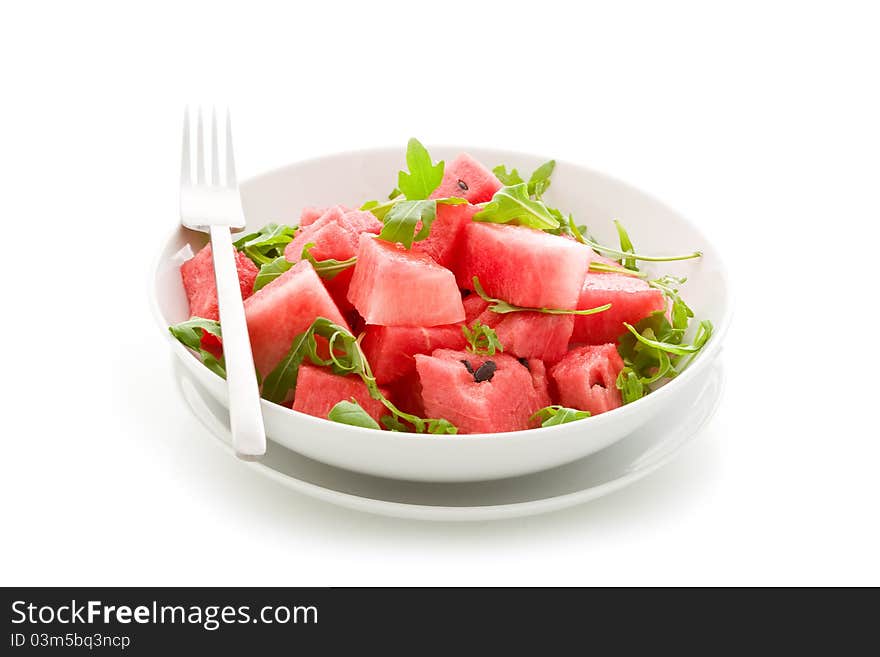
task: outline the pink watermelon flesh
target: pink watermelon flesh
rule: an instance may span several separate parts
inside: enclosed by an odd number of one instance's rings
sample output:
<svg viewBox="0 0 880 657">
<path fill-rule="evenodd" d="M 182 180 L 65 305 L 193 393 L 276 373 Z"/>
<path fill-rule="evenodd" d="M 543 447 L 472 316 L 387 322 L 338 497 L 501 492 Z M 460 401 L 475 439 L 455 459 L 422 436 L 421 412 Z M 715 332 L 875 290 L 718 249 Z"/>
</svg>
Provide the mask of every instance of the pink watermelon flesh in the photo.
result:
<svg viewBox="0 0 880 657">
<path fill-rule="evenodd" d="M 551 315 L 533 312 L 519 312 L 500 315 L 488 310 L 479 317 L 480 322 L 493 328 L 506 353 L 517 357 L 536 358 L 551 363 L 558 361 L 567 351 L 574 326 L 574 318 L 570 315 Z"/>
<path fill-rule="evenodd" d="M 364 352 L 378 383 L 382 385 L 390 383 L 408 375 L 415 371 L 414 354 L 429 354 L 439 348 L 464 349 L 466 342 L 460 323 L 442 326 L 429 327 L 379 326 L 367 325 L 362 345 Z"/>
<path fill-rule="evenodd" d="M 571 341 L 589 344 L 602 344 L 614 341 L 625 332 L 624 321 L 633 324 L 666 307 L 664 296 L 659 290 L 652 288 L 643 280 L 622 274 L 600 273 L 587 273 L 577 308 L 582 309 L 597 307 L 609 303 L 613 305 L 607 310 L 597 314 L 576 317 Z"/>
<path fill-rule="evenodd" d="M 335 205 L 326 207 L 305 207 L 301 212 L 299 226 L 305 227 L 310 225 L 325 215 L 336 216 L 340 216 L 350 210 L 342 205 Z"/>
<path fill-rule="evenodd" d="M 475 205 L 457 205 L 437 204 L 437 215 L 431 227 L 429 236 L 423 240 L 414 243 L 413 250 L 429 255 L 434 261 L 445 267 L 450 267 L 453 263 L 460 241 L 463 229 L 471 220 L 478 209 Z"/>
<path fill-rule="evenodd" d="M 388 384 L 390 398 L 397 408 L 405 412 L 421 417 L 426 416 L 421 395 L 421 386 L 417 372 L 414 367 L 412 372 L 399 379 L 393 383 Z"/>
<path fill-rule="evenodd" d="M 185 291 L 189 301 L 190 315 L 215 320 L 219 319 L 218 301 L 211 244 L 210 243 L 203 248 L 191 259 L 181 265 L 180 271 Z M 242 298 L 247 299 L 253 292 L 254 281 L 259 271 L 252 261 L 246 256 L 235 250 L 235 261 L 239 279 Z"/>
<path fill-rule="evenodd" d="M 465 321 L 469 326 L 486 311 L 489 304 L 478 295 L 474 293 L 471 293 L 463 298 L 463 306 L 465 310 Z"/>
<path fill-rule="evenodd" d="M 532 424 L 530 418 L 536 411 L 550 403 L 543 364 L 537 360 L 529 361 L 527 367 L 509 355 L 499 354 L 491 357 L 477 356 L 466 351 L 438 349 L 431 356 L 420 354 L 415 355 L 416 366 L 421 385 L 421 394 L 426 416 L 445 418 L 457 426 L 460 433 L 480 433 L 514 431 L 528 428 Z M 467 360 L 474 371 L 491 359 L 497 367 L 491 379 L 478 382 L 462 361 Z"/>
<path fill-rule="evenodd" d="M 353 267 L 342 271 L 331 279 L 323 280 L 324 284 L 341 313 L 347 316 L 352 312 L 356 312 L 353 306 L 348 300 L 347 296 L 354 271 Z"/>
<path fill-rule="evenodd" d="M 326 419 L 331 409 L 340 401 L 350 401 L 354 399 L 377 423 L 388 411 L 382 402 L 372 398 L 362 379 L 356 375 L 343 376 L 335 374 L 328 369 L 305 363 L 301 366 L 298 373 L 295 395 L 292 408 L 297 411 Z"/>
<path fill-rule="evenodd" d="M 501 183 L 490 170 L 486 169 L 482 164 L 466 153 L 462 153 L 451 162 L 445 166 L 444 175 L 440 186 L 431 194 L 430 198 L 460 197 L 466 199 L 473 204 L 489 201 L 495 193 L 502 187 Z"/>
<path fill-rule="evenodd" d="M 357 253 L 360 234 L 365 232 L 378 234 L 383 226 L 372 213 L 358 210 L 342 213 L 335 208 L 329 211 L 313 222 L 300 230 L 294 239 L 285 247 L 285 257 L 292 262 L 298 262 L 301 258 L 303 247 L 309 243 L 315 243 L 310 252 L 316 260 L 334 259 L 343 260 L 353 257 Z"/>
<path fill-rule="evenodd" d="M 549 376 L 544 362 L 538 359 L 527 359 L 526 363 L 532 377 L 533 386 L 536 393 L 536 403 L 542 408 L 552 404 Z M 536 420 L 530 420 L 530 427 L 540 426 L 540 421 Z"/>
<path fill-rule="evenodd" d="M 285 257 L 292 262 L 298 262 L 301 258 L 303 247 L 309 243 L 315 243 L 310 252 L 316 260 L 336 259 L 341 261 L 356 256 L 360 234 L 365 232 L 374 234 L 380 232 L 382 225 L 371 213 L 357 210 L 342 212 L 339 206 L 334 206 L 319 218 L 300 231 L 293 241 L 285 249 Z M 331 279 L 326 279 L 324 283 L 341 312 L 346 313 L 354 308 L 346 299 L 353 272 L 353 267 L 341 272 Z"/>
<path fill-rule="evenodd" d="M 306 330 L 316 318 L 323 317 L 347 328 L 349 327 L 310 263 L 302 261 L 258 291 L 245 302 L 245 311 L 256 368 L 264 378 L 288 352 L 295 337 Z"/>
<path fill-rule="evenodd" d="M 434 326 L 457 323 L 464 320 L 464 312 L 460 294 L 451 271 L 437 264 L 427 254 L 411 252 L 399 244 L 392 244 L 363 233 L 360 238 L 358 259 L 348 293 L 348 299 L 369 324 L 388 326 Z"/>
<path fill-rule="evenodd" d="M 501 299 L 518 306 L 540 308 L 575 309 L 593 251 L 584 245 L 538 230 L 518 226 L 491 224 L 473 221 L 465 226 L 457 267 L 457 278 L 459 286 L 473 290 L 472 277 L 477 276 L 483 288 L 490 297 Z"/>
<path fill-rule="evenodd" d="M 621 406 L 622 402 L 621 394 L 616 385 L 617 377 L 624 365 L 615 344 L 610 344 L 584 346 L 573 349 L 550 370 L 550 375 L 556 386 L 559 403 L 564 406 L 589 411 L 593 416 Z"/>
<path fill-rule="evenodd" d="M 222 355 L 222 342 L 220 338 L 210 333 L 203 331 L 202 337 L 200 343 L 201 348 L 204 349 L 219 359 Z"/>
<path fill-rule="evenodd" d="M 466 316 L 466 323 L 471 326 L 476 320 L 492 328 L 504 347 L 504 353 L 523 358 L 536 358 L 549 363 L 554 363 L 564 356 L 567 350 L 574 326 L 574 318 L 570 315 L 552 315 L 534 312 L 522 312 L 499 314 L 488 309 L 488 303 L 474 293 L 463 300 Z"/>
</svg>

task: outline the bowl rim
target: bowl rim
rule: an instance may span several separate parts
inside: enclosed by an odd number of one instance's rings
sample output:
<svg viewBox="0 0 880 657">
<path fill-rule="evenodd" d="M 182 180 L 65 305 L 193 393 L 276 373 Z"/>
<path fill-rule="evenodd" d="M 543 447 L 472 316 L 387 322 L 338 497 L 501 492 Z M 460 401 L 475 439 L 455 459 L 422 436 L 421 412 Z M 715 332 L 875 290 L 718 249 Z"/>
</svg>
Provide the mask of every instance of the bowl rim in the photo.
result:
<svg viewBox="0 0 880 657">
<path fill-rule="evenodd" d="M 575 162 L 551 157 L 560 165 L 585 172 L 604 181 L 633 191 L 675 215 L 713 249 L 713 263 L 718 269 L 726 302 L 722 316 L 713 329 L 713 335 L 697 356 L 682 373 L 637 401 L 588 418 L 589 422 L 578 422 L 576 428 L 582 432 L 634 415 L 663 402 L 706 370 L 720 353 L 734 313 L 735 300 L 726 264 L 715 242 L 709 239 L 705 231 L 660 198 L 616 177 Z M 276 412 L 280 412 L 299 422 L 314 423 L 317 430 L 330 423 L 336 429 L 375 439 L 399 441 L 402 436 L 407 441 L 457 443 L 462 441 L 480 443 L 503 437 L 504 441 L 530 442 L 554 435 L 568 434 L 574 427 L 574 423 L 505 432 L 466 434 L 439 434 L 381 431 L 333 422 L 329 419 L 319 418 L 261 398 L 261 404 Z M 178 358 L 194 358 L 193 362 L 201 365 L 193 353 L 172 336 L 159 306 L 156 281 L 163 265 L 166 246 L 184 228 L 179 223 L 163 237 L 149 273 L 149 294 L 151 311 L 161 332 Z M 275 167 L 241 181 L 238 186 L 243 189 L 279 174 L 288 169 L 340 158 L 382 154 L 393 155 L 402 153 L 401 147 L 379 146 L 340 151 L 299 160 Z M 506 159 L 546 157 L 535 153 L 474 145 L 432 144 L 428 146 L 434 149 L 464 152 L 475 150 L 491 151 Z M 206 368 L 202 368 L 209 374 L 220 377 Z"/>
</svg>

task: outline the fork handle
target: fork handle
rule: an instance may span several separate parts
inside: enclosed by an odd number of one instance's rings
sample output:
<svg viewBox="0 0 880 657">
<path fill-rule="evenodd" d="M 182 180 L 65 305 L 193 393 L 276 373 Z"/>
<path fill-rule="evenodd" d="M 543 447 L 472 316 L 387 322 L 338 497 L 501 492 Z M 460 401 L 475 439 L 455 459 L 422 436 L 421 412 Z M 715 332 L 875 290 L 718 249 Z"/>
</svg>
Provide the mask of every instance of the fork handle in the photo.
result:
<svg viewBox="0 0 880 657">
<path fill-rule="evenodd" d="M 227 226 L 213 225 L 210 229 L 216 283 L 229 398 L 230 424 L 234 448 L 238 457 L 247 460 L 252 460 L 264 455 L 266 451 L 266 437 L 260 405 L 260 398 L 234 254 L 230 230 Z"/>
</svg>

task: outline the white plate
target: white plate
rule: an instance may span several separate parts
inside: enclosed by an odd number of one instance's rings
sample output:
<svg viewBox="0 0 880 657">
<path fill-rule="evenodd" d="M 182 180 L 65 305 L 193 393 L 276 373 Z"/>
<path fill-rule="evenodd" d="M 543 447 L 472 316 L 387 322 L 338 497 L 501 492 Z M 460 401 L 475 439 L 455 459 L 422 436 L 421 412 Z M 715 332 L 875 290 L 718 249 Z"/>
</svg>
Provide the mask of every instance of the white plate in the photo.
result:
<svg viewBox="0 0 880 657">
<path fill-rule="evenodd" d="M 678 378 L 641 400 L 581 422 L 510 433 L 445 436 L 378 431 L 334 423 L 263 400 L 262 409 L 268 435 L 275 442 L 327 464 L 372 475 L 422 481 L 479 481 L 523 475 L 572 462 L 606 447 L 687 401 L 687 388 L 704 380 L 721 348 L 732 309 L 726 273 L 718 251 L 695 225 L 644 192 L 581 166 L 558 161 L 548 199 L 587 224 L 600 241 L 612 244 L 617 238 L 611 218 L 620 216 L 640 251 L 669 254 L 699 248 L 706 254 L 703 259 L 668 263 L 648 269 L 653 273 L 667 273 L 689 277 L 683 293 L 699 319 L 712 319 L 716 333 L 695 360 Z M 296 224 L 302 206 L 338 203 L 357 205 L 366 199 L 386 196 L 397 170 L 404 165 L 404 148 L 343 153 L 293 164 L 243 183 L 242 200 L 250 229 L 272 221 Z M 167 326 L 188 318 L 188 306 L 178 270 L 181 262 L 204 243 L 204 236 L 177 228 L 163 246 L 157 262 L 152 289 L 152 303 L 157 322 L 172 351 L 218 402 L 227 405 L 226 382 L 208 370 L 167 331 Z M 502 162 L 528 172 L 547 158 L 492 149 L 431 148 L 432 156 L 448 160 L 464 149 L 491 166 Z"/>
<path fill-rule="evenodd" d="M 491 481 L 467 483 L 424 483 L 381 478 L 357 473 L 324 464 L 301 455 L 271 441 L 266 457 L 260 462 L 241 462 L 243 467 L 249 467 L 297 492 L 343 507 L 393 517 L 439 521 L 481 521 L 535 515 L 558 510 L 586 502 L 620 489 L 646 476 L 670 460 L 682 446 L 695 436 L 714 414 L 722 394 L 723 372 L 720 362 L 716 361 L 699 387 L 686 401 L 620 441 L 591 456 L 539 473 Z M 231 454 L 232 450 L 226 410 L 178 360 L 174 359 L 175 374 L 183 396 L 196 416 Z"/>
</svg>

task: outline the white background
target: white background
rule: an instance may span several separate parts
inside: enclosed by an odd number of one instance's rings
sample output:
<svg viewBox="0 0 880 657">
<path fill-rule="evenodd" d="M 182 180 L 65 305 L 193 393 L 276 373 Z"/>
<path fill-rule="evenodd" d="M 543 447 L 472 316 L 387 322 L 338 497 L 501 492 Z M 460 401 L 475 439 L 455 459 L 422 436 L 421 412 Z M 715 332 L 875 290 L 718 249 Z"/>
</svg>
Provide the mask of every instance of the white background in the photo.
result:
<svg viewBox="0 0 880 657">
<path fill-rule="evenodd" d="M 866 3 L 630 3 L 510 2 L 318 2 L 272 9 L 253 2 L 175 6 L 36 2 L 6 7 L 0 29 L 0 206 L 3 210 L 2 418 L 0 584 L 150 584 L 880 584 L 878 380 L 877 263 L 880 192 L 879 22 Z M 232 104 L 241 177 L 310 156 L 358 147 L 401 144 L 414 135 L 426 143 L 467 143 L 543 153 L 605 171 L 657 195 L 703 226 L 726 254 L 739 301 L 724 357 L 729 380 L 724 403 L 709 427 L 675 462 L 637 485 L 591 504 L 543 517 L 472 525 L 412 523 L 359 514 L 300 497 L 253 473 L 218 449 L 176 395 L 166 347 L 148 311 L 147 272 L 161 238 L 175 223 L 182 106 L 199 102 Z"/>
</svg>

